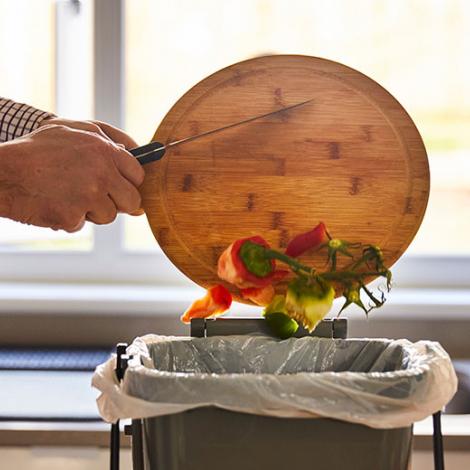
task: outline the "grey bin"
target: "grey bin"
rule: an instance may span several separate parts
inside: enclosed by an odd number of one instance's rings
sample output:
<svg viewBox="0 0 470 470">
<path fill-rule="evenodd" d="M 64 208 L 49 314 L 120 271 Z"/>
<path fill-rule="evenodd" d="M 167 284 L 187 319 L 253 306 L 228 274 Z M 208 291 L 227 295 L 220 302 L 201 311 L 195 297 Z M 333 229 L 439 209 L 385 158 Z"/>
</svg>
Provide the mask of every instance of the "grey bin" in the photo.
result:
<svg viewBox="0 0 470 470">
<path fill-rule="evenodd" d="M 133 437 L 133 469 L 138 470 L 292 470 L 298 469 L 331 470 L 347 469 L 356 470 L 404 470 L 409 468 L 412 440 L 412 426 L 395 429 L 374 429 L 366 426 L 328 418 L 280 418 L 235 412 L 213 407 L 203 407 L 169 415 L 133 420 L 127 431 Z M 156 369 L 177 372 L 191 372 L 191 368 L 197 373 L 213 364 L 219 374 L 222 367 L 237 368 L 233 361 L 221 363 L 211 355 L 212 350 L 198 363 L 197 353 L 186 361 L 174 356 L 178 348 L 165 350 L 161 345 L 149 350 Z M 192 324 L 192 336 L 219 336 L 231 333 L 257 335 L 265 326 L 265 322 L 250 320 L 199 321 Z M 333 338 L 346 338 L 346 320 L 324 321 L 312 335 Z M 147 400 L 157 399 L 149 382 L 129 386 L 128 394 Z M 316 366 L 309 369 L 343 370 L 351 368 L 362 371 L 350 356 L 343 366 L 340 355 L 329 365 Z M 384 371 L 400 367 L 402 358 L 400 353 L 391 356 L 394 362 L 381 366 Z M 374 361 L 369 364 L 360 360 L 365 373 Z M 200 347 L 205 338 L 195 339 Z M 307 335 L 301 331 L 298 336 Z"/>
<path fill-rule="evenodd" d="M 237 413 L 214 408 L 200 408 L 177 414 L 143 420 L 144 451 L 143 456 L 145 470 L 286 470 L 290 469 L 341 470 L 407 470 L 410 458 L 412 439 L 412 428 L 389 429 L 385 430 L 374 429 L 361 425 L 329 419 L 277 418 Z"/>
</svg>

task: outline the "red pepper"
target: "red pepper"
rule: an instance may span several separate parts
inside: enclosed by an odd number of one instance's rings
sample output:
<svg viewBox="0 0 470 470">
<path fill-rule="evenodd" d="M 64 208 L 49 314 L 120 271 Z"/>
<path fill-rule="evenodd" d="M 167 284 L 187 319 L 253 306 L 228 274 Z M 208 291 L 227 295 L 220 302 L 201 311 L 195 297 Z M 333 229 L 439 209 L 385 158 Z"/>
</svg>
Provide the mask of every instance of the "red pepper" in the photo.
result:
<svg viewBox="0 0 470 470">
<path fill-rule="evenodd" d="M 328 241 L 328 236 L 325 224 L 321 222 L 315 227 L 309 231 L 296 236 L 289 243 L 285 251 L 285 254 L 291 257 L 297 257 L 309 250 L 318 248 L 324 243 Z"/>
<path fill-rule="evenodd" d="M 258 276 L 249 271 L 240 255 L 240 251 L 246 242 L 250 242 L 269 249 L 269 245 L 261 236 L 255 236 L 237 240 L 234 242 L 223 252 L 218 261 L 218 276 L 222 279 L 242 289 L 254 287 L 264 287 L 276 281 L 285 276 L 284 271 L 280 272 L 275 270 L 275 260 L 269 260 L 271 271 L 265 276 Z"/>
<path fill-rule="evenodd" d="M 215 285 L 207 290 L 206 296 L 193 302 L 189 308 L 185 311 L 180 320 L 185 323 L 189 323 L 192 318 L 207 318 L 217 316 L 223 313 L 230 308 L 232 301 L 232 296 L 228 290 L 222 285 Z"/>
</svg>

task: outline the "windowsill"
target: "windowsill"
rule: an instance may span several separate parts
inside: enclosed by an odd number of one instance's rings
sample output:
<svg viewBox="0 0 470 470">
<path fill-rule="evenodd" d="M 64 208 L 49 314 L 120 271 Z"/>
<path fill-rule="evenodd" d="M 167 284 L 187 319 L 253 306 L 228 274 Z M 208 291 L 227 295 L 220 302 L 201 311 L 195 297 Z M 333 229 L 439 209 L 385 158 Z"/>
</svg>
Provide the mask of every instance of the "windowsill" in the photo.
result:
<svg viewBox="0 0 470 470">
<path fill-rule="evenodd" d="M 57 314 L 65 314 L 70 313 L 84 315 L 91 313 L 119 315 L 135 314 L 156 316 L 161 315 L 180 315 L 192 301 L 201 296 L 203 289 L 196 286 L 166 286 L 106 284 L 15 283 L 0 283 L 0 313 Z M 470 289 L 441 289 L 395 288 L 388 295 L 388 301 L 380 310 L 380 319 L 423 319 L 441 318 L 444 311 L 446 320 L 459 320 L 470 319 Z M 240 304 L 231 308 L 236 315 L 257 316 L 260 309 Z M 365 318 L 359 309 L 349 308 L 346 317 L 353 319 Z M 338 300 L 337 308 L 343 301 Z"/>
<path fill-rule="evenodd" d="M 65 314 L 69 313 L 86 315 L 92 312 L 106 314 L 142 314 L 157 315 L 162 312 L 166 314 L 180 313 L 195 299 L 204 291 L 199 287 L 161 286 L 106 284 L 84 284 L 34 283 L 0 283 L 0 313 L 30 313 Z"/>
</svg>

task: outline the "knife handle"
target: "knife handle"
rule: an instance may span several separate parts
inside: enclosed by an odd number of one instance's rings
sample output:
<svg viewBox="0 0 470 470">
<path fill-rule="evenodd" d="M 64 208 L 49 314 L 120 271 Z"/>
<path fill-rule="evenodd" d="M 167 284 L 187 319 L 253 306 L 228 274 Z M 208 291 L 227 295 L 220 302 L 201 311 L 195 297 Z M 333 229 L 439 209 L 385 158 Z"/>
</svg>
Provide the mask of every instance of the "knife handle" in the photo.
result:
<svg viewBox="0 0 470 470">
<path fill-rule="evenodd" d="M 130 153 L 138 160 L 141 165 L 144 165 L 151 162 L 159 160 L 164 156 L 166 150 L 163 144 L 155 141 L 145 145 L 129 150 Z"/>
</svg>

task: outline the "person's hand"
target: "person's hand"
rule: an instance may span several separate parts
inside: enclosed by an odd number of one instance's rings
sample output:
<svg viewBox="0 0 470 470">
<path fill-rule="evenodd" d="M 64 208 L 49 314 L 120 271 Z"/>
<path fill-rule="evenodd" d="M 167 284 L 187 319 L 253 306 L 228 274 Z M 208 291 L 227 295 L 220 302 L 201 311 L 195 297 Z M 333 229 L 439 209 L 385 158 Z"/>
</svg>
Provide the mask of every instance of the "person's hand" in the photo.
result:
<svg viewBox="0 0 470 470">
<path fill-rule="evenodd" d="M 75 129 L 97 133 L 99 135 L 112 141 L 117 144 L 123 145 L 127 150 L 136 147 L 138 145 L 130 136 L 120 129 L 101 121 L 95 120 L 80 121 L 56 117 L 51 117 L 41 120 L 40 127 L 48 125 L 60 125 L 69 127 Z"/>
<path fill-rule="evenodd" d="M 138 188 L 143 182 L 144 172 L 139 162 L 125 150 L 124 146 L 133 147 L 136 143 L 121 131 L 108 125 L 101 124 L 92 130 L 81 130 L 78 126 L 89 126 L 97 124 L 75 122 L 75 129 L 70 125 L 59 125 L 50 118 L 37 130 L 25 136 L 0 145 L 0 215 L 24 223 L 72 232 L 79 230 L 87 219 L 99 225 L 113 222 L 118 212 L 135 213 L 141 206 L 141 200 Z"/>
<path fill-rule="evenodd" d="M 45 118 L 40 124 L 40 127 L 46 125 L 62 125 L 76 129 L 97 133 L 103 137 L 109 139 L 115 143 L 123 146 L 127 149 L 131 149 L 137 147 L 138 145 L 136 141 L 126 133 L 120 129 L 110 124 L 97 120 L 90 120 L 82 121 L 56 117 Z M 130 215 L 137 216 L 144 214 L 144 210 L 140 208 L 130 214 Z"/>
</svg>

